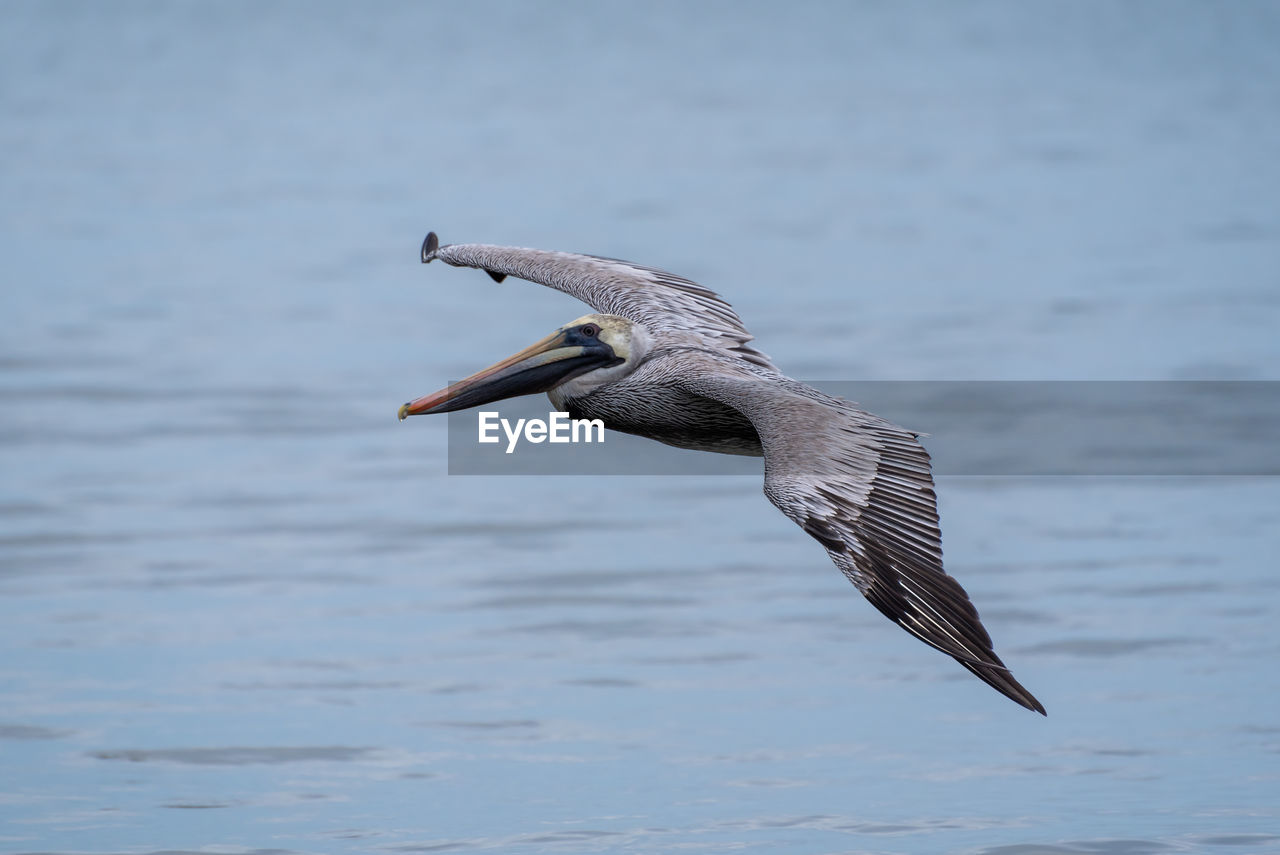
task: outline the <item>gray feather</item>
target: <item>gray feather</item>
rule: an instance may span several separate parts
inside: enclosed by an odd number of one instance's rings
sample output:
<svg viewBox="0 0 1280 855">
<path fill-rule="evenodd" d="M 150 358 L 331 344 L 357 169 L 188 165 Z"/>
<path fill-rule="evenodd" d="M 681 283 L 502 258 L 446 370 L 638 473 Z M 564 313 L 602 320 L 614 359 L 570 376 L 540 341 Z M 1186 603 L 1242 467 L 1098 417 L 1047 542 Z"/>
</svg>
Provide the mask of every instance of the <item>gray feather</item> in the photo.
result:
<svg viewBox="0 0 1280 855">
<path fill-rule="evenodd" d="M 929 456 L 914 433 L 779 373 L 764 355 L 749 344 L 752 338 L 732 308 L 713 292 L 690 281 L 656 269 L 593 256 L 476 244 L 440 246 L 433 232 L 423 243 L 422 260 L 483 269 L 498 282 L 510 274 L 575 296 L 598 311 L 642 325 L 655 346 L 626 374 L 571 396 L 564 386 L 550 390 L 553 404 L 577 418 L 600 418 L 611 429 L 637 434 L 680 447 L 765 457 L 764 492 L 770 501 L 820 543 L 836 565 L 876 608 L 917 638 L 950 655 L 979 678 L 1024 707 L 1044 713 L 1041 703 L 1017 682 L 994 651 L 990 638 L 963 587 L 943 570 L 940 529 Z"/>
<path fill-rule="evenodd" d="M 559 290 L 578 299 L 600 312 L 616 315 L 641 324 L 660 335 L 667 333 L 671 344 L 693 340 L 762 367 L 773 368 L 767 356 L 748 344 L 753 338 L 731 306 L 712 291 L 686 279 L 661 270 L 614 259 L 578 254 L 479 244 L 436 245 L 429 254 L 424 243 L 423 263 L 437 258 L 453 266 L 483 268 L 494 280 L 510 275 Z M 428 234 L 428 244 L 435 233 Z"/>
<path fill-rule="evenodd" d="M 742 365 L 706 352 L 696 358 L 684 353 L 681 382 L 685 389 L 740 411 L 749 419 L 759 435 L 765 460 L 765 494 L 775 506 L 822 544 L 836 565 L 877 609 L 917 638 L 950 655 L 979 678 L 1024 707 L 1045 714 L 1041 703 L 1017 682 L 994 651 L 991 640 L 964 588 L 943 570 L 940 530 L 929 457 L 914 433 L 783 375 Z"/>
</svg>

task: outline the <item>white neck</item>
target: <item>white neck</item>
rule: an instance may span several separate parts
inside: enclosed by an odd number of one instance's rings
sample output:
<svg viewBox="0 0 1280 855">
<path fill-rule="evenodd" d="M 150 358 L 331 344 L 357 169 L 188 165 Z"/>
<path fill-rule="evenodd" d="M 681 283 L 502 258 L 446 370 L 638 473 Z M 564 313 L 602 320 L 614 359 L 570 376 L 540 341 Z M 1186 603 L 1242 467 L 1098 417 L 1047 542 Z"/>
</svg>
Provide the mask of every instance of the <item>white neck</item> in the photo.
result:
<svg viewBox="0 0 1280 855">
<path fill-rule="evenodd" d="M 625 341 L 606 341 L 624 361 L 614 366 L 592 370 L 550 390 L 548 394 L 554 406 L 562 407 L 565 401 L 583 397 L 601 386 L 614 382 L 631 373 L 652 348 L 652 336 L 641 324 L 633 323 L 628 328 Z"/>
</svg>

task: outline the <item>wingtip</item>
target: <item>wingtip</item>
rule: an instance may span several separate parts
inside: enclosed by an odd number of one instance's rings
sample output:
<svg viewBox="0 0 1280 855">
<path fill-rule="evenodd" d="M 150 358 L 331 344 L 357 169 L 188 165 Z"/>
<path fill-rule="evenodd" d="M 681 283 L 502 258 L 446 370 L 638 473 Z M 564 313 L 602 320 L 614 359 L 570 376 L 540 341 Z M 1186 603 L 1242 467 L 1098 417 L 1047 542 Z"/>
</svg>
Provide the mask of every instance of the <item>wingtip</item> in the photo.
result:
<svg viewBox="0 0 1280 855">
<path fill-rule="evenodd" d="M 1029 708 L 1039 713 L 1043 716 L 1047 718 L 1047 713 L 1046 709 L 1041 702 L 1028 692 L 1029 699 L 1032 701 L 1033 705 Z"/>
<path fill-rule="evenodd" d="M 1009 670 L 1001 664 L 973 663 L 954 657 L 968 670 L 1002 694 L 1022 707 L 1047 717 L 1046 709 L 1040 701 L 1014 678 Z"/>
<path fill-rule="evenodd" d="M 1012 698 L 1026 708 L 1047 718 L 1047 713 L 1046 709 L 1040 701 L 1033 695 L 1019 684 L 1014 681 L 1017 686 L 1024 694 L 1024 698 Z"/>
<path fill-rule="evenodd" d="M 435 258 L 440 246 L 437 234 L 433 230 L 427 234 L 421 248 L 421 260 L 423 264 L 428 263 Z"/>
</svg>

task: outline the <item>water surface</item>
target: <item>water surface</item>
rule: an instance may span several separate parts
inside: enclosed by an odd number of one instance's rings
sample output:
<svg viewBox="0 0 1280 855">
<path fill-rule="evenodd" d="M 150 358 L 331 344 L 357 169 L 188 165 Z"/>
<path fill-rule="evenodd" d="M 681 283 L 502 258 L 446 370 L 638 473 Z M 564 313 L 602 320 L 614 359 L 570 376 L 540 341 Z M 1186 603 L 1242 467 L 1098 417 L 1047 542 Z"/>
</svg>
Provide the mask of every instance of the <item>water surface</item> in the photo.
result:
<svg viewBox="0 0 1280 855">
<path fill-rule="evenodd" d="M 777 4 L 7 4 L 0 36 L 0 240 L 5 260 L 0 402 L 0 850 L 11 853 L 286 852 L 964 852 L 985 855 L 1280 851 L 1278 672 L 1280 486 L 1273 477 L 940 477 L 946 567 L 966 584 L 1005 659 L 1050 710 L 1047 719 L 1023 711 L 882 619 L 760 493 L 759 476 L 449 477 L 444 420 L 395 421 L 398 404 L 521 348 L 585 309 L 544 289 L 416 261 L 421 236 L 582 250 L 667 267 L 725 293 L 777 363 L 794 376 L 833 381 L 1279 380 L 1280 17 L 1274 4 L 1155 3 Z"/>
</svg>

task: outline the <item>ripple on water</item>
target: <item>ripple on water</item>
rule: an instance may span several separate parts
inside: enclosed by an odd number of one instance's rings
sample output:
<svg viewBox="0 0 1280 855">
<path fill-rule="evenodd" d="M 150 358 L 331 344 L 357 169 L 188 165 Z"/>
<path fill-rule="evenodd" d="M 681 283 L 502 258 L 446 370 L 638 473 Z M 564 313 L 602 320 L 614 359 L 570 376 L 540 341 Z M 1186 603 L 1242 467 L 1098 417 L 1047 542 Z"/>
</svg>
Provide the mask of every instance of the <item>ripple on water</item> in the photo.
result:
<svg viewBox="0 0 1280 855">
<path fill-rule="evenodd" d="M 1080 855 L 1080 853 L 1099 853 L 1099 855 L 1144 855 L 1161 852 L 1172 851 L 1174 846 L 1154 841 L 1136 840 L 1101 840 L 1064 843 L 1060 844 L 1018 844 L 994 847 L 977 851 L 976 855 Z"/>
<path fill-rule="evenodd" d="M 73 735 L 73 731 L 54 729 L 36 725 L 14 724 L 0 724 L 0 739 L 21 740 L 49 740 L 66 738 Z"/>
<path fill-rule="evenodd" d="M 1185 843 L 1134 839 L 1101 839 L 1103 840 L 1069 841 L 1050 844 L 1035 843 L 1006 845 L 978 850 L 974 855 L 1080 855 L 1085 852 L 1094 855 L 1139 855 L 1175 851 L 1186 851 Z M 1223 834 L 1196 837 L 1190 842 L 1195 846 L 1210 846 L 1214 847 L 1241 846 L 1255 847 L 1280 842 L 1280 836 L 1268 834 Z"/>
<path fill-rule="evenodd" d="M 95 851 L 92 855 L 210 855 L 210 850 L 166 849 L 143 852 L 131 850 L 127 851 Z M 213 850 L 236 855 L 304 855 L 296 850 L 282 849 L 250 849 L 237 848 Z M 12 855 L 80 855 L 80 853 L 63 853 L 43 851 L 39 852 L 16 852 Z"/>
<path fill-rule="evenodd" d="M 1280 843 L 1280 835 L 1264 834 L 1225 834 L 1221 835 L 1204 836 L 1197 838 L 1195 842 L 1201 845 L 1212 846 L 1259 846 L 1265 844 L 1271 844 Z"/>
<path fill-rule="evenodd" d="M 1123 656 L 1158 649 L 1194 645 L 1203 645 L 1207 643 L 1204 639 L 1189 637 L 1167 637 L 1161 638 L 1116 639 L 1112 638 L 1081 638 L 1047 642 L 1018 648 L 1016 652 L 1023 654 L 1051 654 L 1081 657 L 1110 657 Z"/>
<path fill-rule="evenodd" d="M 363 747 L 326 746 L 302 747 L 234 747 L 109 750 L 90 752 L 88 756 L 101 760 L 140 763 L 168 763 L 225 766 L 231 765 L 278 764 L 305 762 L 347 762 L 364 758 L 373 753 L 375 749 Z"/>
<path fill-rule="evenodd" d="M 543 727 L 540 721 L 529 719 L 503 719 L 501 720 L 454 720 L 429 722 L 431 726 L 469 731 L 531 731 Z"/>
</svg>

